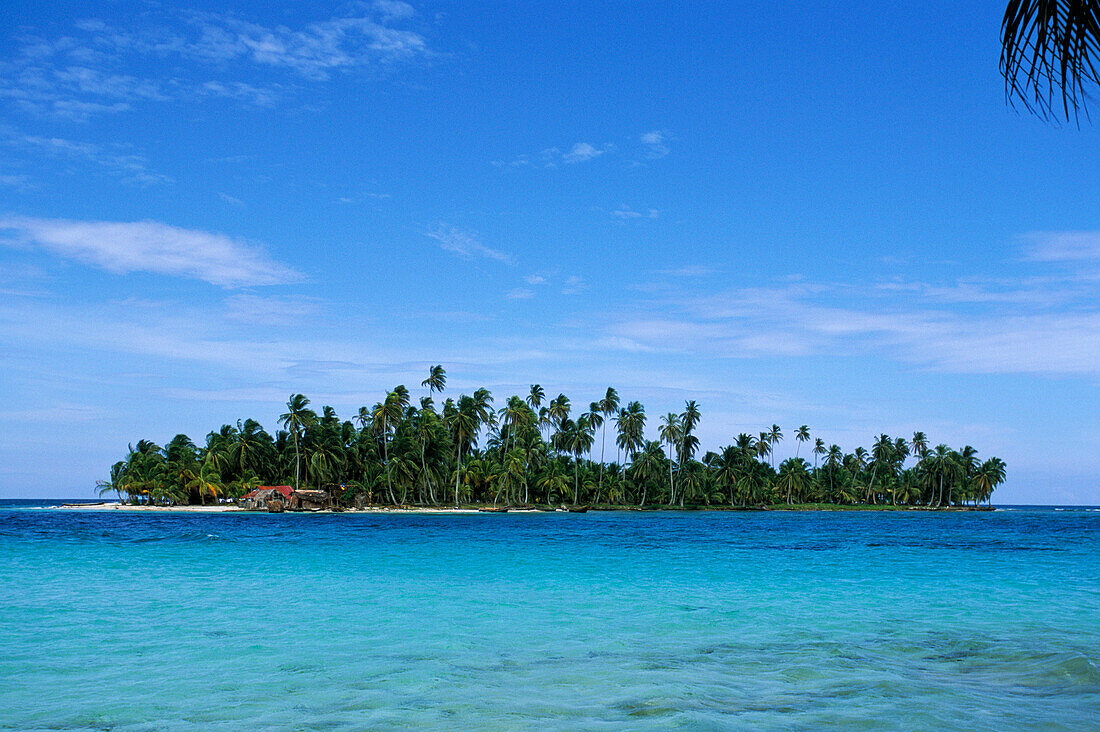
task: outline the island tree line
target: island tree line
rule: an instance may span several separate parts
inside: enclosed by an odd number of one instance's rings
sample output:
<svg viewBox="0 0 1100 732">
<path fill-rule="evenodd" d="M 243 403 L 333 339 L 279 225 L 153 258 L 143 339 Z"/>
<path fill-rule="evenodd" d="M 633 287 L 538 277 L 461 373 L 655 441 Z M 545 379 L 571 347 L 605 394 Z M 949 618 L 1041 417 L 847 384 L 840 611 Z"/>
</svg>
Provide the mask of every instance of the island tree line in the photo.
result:
<svg viewBox="0 0 1100 732">
<path fill-rule="evenodd" d="M 209 433 L 203 446 L 179 434 L 163 448 L 148 440 L 139 441 L 111 469 L 110 480 L 99 482 L 100 493 L 136 503 L 190 504 L 237 498 L 261 485 L 281 484 L 327 490 L 334 505 L 591 505 L 611 507 L 674 507 L 821 504 L 942 507 L 984 503 L 1005 479 L 1005 463 L 997 457 L 981 460 L 973 447 L 931 446 L 923 431 L 908 438 L 879 435 L 870 447 L 848 452 L 813 435 L 805 424 L 785 435 L 777 424 L 756 434 L 740 433 L 728 446 L 701 454 L 696 430 L 702 416 L 696 401 L 687 401 L 682 412 L 662 415 L 652 422 L 658 439 L 646 439 L 647 413 L 638 401 L 623 403 L 613 387 L 599 400 L 578 408 L 564 393 L 552 398 L 536 383 L 524 397 L 513 395 L 498 407 L 487 388 L 442 401 L 447 372 L 435 365 L 421 385 L 427 392 L 416 404 L 405 386 L 397 386 L 372 407 L 361 407 L 352 420 L 341 420 L 329 405 L 317 413 L 303 394 L 291 395 L 274 437 L 251 418 Z M 796 443 L 795 455 L 776 463 L 775 450 L 785 438 Z"/>
</svg>

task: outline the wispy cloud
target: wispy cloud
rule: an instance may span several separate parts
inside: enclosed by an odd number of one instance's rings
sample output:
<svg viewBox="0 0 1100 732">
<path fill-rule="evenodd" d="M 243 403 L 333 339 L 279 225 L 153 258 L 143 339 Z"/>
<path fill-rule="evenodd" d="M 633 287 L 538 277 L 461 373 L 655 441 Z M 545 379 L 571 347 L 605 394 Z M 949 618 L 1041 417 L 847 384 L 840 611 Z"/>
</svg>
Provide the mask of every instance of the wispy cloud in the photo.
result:
<svg viewBox="0 0 1100 732">
<path fill-rule="evenodd" d="M 373 7 L 380 15 L 384 21 L 406 20 L 415 16 L 417 11 L 409 4 L 400 0 L 375 0 Z"/>
<path fill-rule="evenodd" d="M 8 143 L 27 151 L 32 151 L 36 154 L 88 163 L 101 169 L 125 183 L 145 185 L 170 182 L 171 178 L 150 169 L 146 158 L 120 146 L 108 146 L 54 137 L 28 136 L 9 138 Z"/>
<path fill-rule="evenodd" d="M 586 283 L 582 277 L 578 276 L 568 276 L 561 291 L 564 295 L 574 295 L 583 293 L 588 289 Z"/>
<path fill-rule="evenodd" d="M 581 141 L 573 144 L 569 149 L 564 151 L 557 146 L 544 149 L 536 156 L 521 154 L 510 160 L 492 160 L 492 166 L 503 168 L 518 168 L 531 166 L 546 168 L 555 168 L 565 165 L 572 165 L 590 161 L 615 150 L 615 144 L 607 143 L 598 146 L 588 142 Z"/>
<path fill-rule="evenodd" d="M 687 278 L 702 277 L 717 273 L 719 269 L 702 265 L 688 265 L 682 267 L 658 270 L 654 271 L 654 274 L 668 277 Z"/>
<path fill-rule="evenodd" d="M 568 152 L 564 153 L 561 157 L 562 161 L 567 164 L 572 164 L 589 161 L 602 155 L 609 151 L 612 147 L 608 145 L 597 147 L 587 142 L 576 142 Z"/>
<path fill-rule="evenodd" d="M 478 257 L 502 262 L 511 265 L 514 261 L 511 254 L 488 247 L 481 243 L 475 234 L 458 229 L 441 223 L 433 230 L 426 233 L 428 237 L 436 241 L 442 249 L 467 259 Z"/>
<path fill-rule="evenodd" d="M 253 107 L 270 107 L 298 81 L 324 81 L 334 74 L 384 68 L 435 57 L 424 35 L 400 26 L 415 16 L 413 7 L 397 0 L 381 0 L 357 12 L 291 27 L 252 22 L 238 15 L 182 11 L 151 11 L 136 18 L 132 26 L 114 27 L 96 19 L 80 21 L 59 36 L 24 35 L 16 51 L 0 63 L 0 96 L 30 111 L 81 121 L 95 115 L 125 112 L 142 103 L 193 100 L 215 97 L 234 99 Z M 242 65 L 286 71 L 293 79 L 259 86 L 239 79 Z M 152 60 L 173 59 L 173 75 L 153 78 L 147 73 Z"/>
<path fill-rule="evenodd" d="M 416 32 L 394 28 L 389 23 L 408 19 L 414 13 L 406 3 L 381 3 L 376 6 L 377 12 L 310 23 L 297 29 L 280 26 L 271 27 L 242 20 L 234 16 L 211 14 L 195 14 L 191 20 L 201 33 L 197 39 L 178 39 L 171 48 L 182 55 L 205 60 L 222 62 L 243 59 L 259 65 L 291 69 L 307 79 L 324 80 L 337 71 L 358 68 L 378 63 L 385 64 L 425 57 L 431 54 L 426 39 Z"/>
<path fill-rule="evenodd" d="M 647 157 L 654 159 L 660 158 L 666 156 L 670 151 L 668 144 L 668 137 L 667 133 L 657 130 L 644 133 L 639 137 L 640 141 L 646 149 Z"/>
<path fill-rule="evenodd" d="M 258 86 L 238 81 L 209 81 L 202 84 L 198 89 L 198 94 L 238 100 L 249 106 L 264 108 L 270 108 L 275 106 L 280 96 L 281 87 L 277 85 L 266 86 Z"/>
<path fill-rule="evenodd" d="M 305 319 L 321 312 L 321 304 L 316 298 L 276 296 L 267 297 L 251 294 L 237 294 L 224 299 L 224 314 L 227 319 L 239 322 L 270 326 L 284 326 L 301 323 Z"/>
<path fill-rule="evenodd" d="M 0 186 L 4 186 L 22 189 L 30 187 L 29 179 L 26 175 L 18 174 L 0 174 Z"/>
<path fill-rule="evenodd" d="M 1034 261 L 1059 262 L 1073 262 L 1086 261 L 1100 263 L 1100 231 L 1071 231 L 1067 232 L 1033 232 L 1023 237 L 1029 244 L 1026 254 L 1027 258 Z"/>
<path fill-rule="evenodd" d="M 656 209 L 651 208 L 644 211 L 637 211 L 628 206 L 623 205 L 611 212 L 611 216 L 622 221 L 642 219 L 655 219 L 659 218 L 660 212 Z"/>
<path fill-rule="evenodd" d="M 534 273 L 524 277 L 524 280 L 530 285 L 546 285 L 548 282 L 547 278 L 543 275 Z"/>
<path fill-rule="evenodd" d="M 526 288 L 514 288 L 505 295 L 509 299 L 529 299 L 534 297 L 534 291 Z"/>
<path fill-rule="evenodd" d="M 1032 302 L 1021 308 L 1019 300 L 984 299 L 982 310 L 952 308 L 934 287 L 917 292 L 819 283 L 795 283 L 775 287 L 745 288 L 703 297 L 676 297 L 658 301 L 634 315 L 615 320 L 604 329 L 607 336 L 625 350 L 690 353 L 723 358 L 762 358 L 843 355 L 886 356 L 932 370 L 957 373 L 1013 373 L 1092 374 L 1100 372 L 1100 313 L 1094 300 L 1081 299 L 1070 309 L 1037 313 Z"/>
<path fill-rule="evenodd" d="M 219 234 L 185 229 L 153 221 L 131 222 L 108 222 L 9 217 L 0 219 L 0 229 L 9 232 L 9 242 L 32 246 L 115 273 L 147 272 L 196 279 L 224 287 L 282 284 L 303 280 L 302 275 L 288 266 L 271 259 L 261 247 Z"/>
</svg>

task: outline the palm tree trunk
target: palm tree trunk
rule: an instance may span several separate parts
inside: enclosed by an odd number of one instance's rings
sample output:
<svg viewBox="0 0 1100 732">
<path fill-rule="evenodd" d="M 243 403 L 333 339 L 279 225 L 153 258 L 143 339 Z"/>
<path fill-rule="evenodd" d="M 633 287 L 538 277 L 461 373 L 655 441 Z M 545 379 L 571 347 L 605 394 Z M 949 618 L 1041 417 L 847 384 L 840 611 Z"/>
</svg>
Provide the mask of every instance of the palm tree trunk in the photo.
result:
<svg viewBox="0 0 1100 732">
<path fill-rule="evenodd" d="M 602 487 L 602 475 L 604 467 L 604 459 L 606 443 L 606 437 L 607 425 L 605 420 L 602 431 L 601 458 L 599 473 L 598 486 L 596 497 L 596 502 L 598 505 Z"/>
<path fill-rule="evenodd" d="M 573 505 L 578 506 L 579 483 L 579 456 L 575 463 L 575 488 L 574 492 Z"/>
<path fill-rule="evenodd" d="M 298 443 L 297 433 L 295 430 L 294 435 L 296 462 L 295 491 L 299 489 L 300 471 L 300 457 Z"/>
<path fill-rule="evenodd" d="M 426 446 L 422 440 L 421 451 L 421 456 L 422 474 L 424 482 L 427 484 L 431 504 L 435 506 L 436 502 L 434 494 L 434 487 L 432 483 L 426 467 L 425 451 Z"/>
<path fill-rule="evenodd" d="M 675 495 L 673 477 L 672 456 L 671 458 L 672 448 L 672 444 L 670 440 L 669 445 L 669 467 L 670 489 L 670 500 L 668 504 L 670 506 L 674 505 Z"/>
<path fill-rule="evenodd" d="M 530 504 L 528 482 L 528 459 L 526 449 L 525 451 L 525 458 L 523 479 L 524 495 L 524 504 Z"/>
<path fill-rule="evenodd" d="M 461 473 L 461 440 L 459 438 L 457 450 L 457 463 L 455 489 L 455 508 L 459 507 L 459 484 Z"/>
</svg>

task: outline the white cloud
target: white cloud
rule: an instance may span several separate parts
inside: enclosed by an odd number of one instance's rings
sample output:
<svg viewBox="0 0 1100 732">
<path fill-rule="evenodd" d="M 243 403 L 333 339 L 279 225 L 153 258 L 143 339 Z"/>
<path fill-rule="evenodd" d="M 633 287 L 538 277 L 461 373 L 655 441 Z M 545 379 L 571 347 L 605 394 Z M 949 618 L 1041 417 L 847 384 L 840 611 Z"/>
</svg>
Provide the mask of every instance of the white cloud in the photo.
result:
<svg viewBox="0 0 1100 732">
<path fill-rule="evenodd" d="M 244 202 L 240 199 L 221 192 L 219 192 L 218 197 L 223 201 L 229 204 L 236 206 L 243 206 Z"/>
<path fill-rule="evenodd" d="M 29 181 L 26 175 L 0 174 L 0 185 L 18 188 L 24 188 L 29 187 Z"/>
<path fill-rule="evenodd" d="M 1100 262 L 1100 231 L 1072 231 L 1068 232 L 1034 232 L 1024 236 L 1024 240 L 1030 243 L 1027 253 L 1027 258 L 1034 261 L 1063 262 L 1085 261 Z"/>
<path fill-rule="evenodd" d="M 531 274 L 526 276 L 525 276 L 524 280 L 530 285 L 544 285 L 548 283 L 547 277 L 539 274 Z"/>
<path fill-rule="evenodd" d="M 661 270 L 656 270 L 654 274 L 670 277 L 702 277 L 717 273 L 719 270 L 715 268 L 702 265 L 689 265 L 681 267 Z"/>
<path fill-rule="evenodd" d="M 936 371 L 956 373 L 1032 373 L 1089 375 L 1100 372 L 1100 313 L 1094 300 L 1087 299 L 1062 312 L 1035 312 L 1034 303 L 1026 300 L 987 300 L 981 312 L 948 308 L 934 291 L 919 293 L 875 289 L 806 283 L 770 288 L 746 288 L 712 296 L 691 298 L 677 297 L 651 305 L 633 316 L 616 320 L 604 329 L 608 338 L 620 338 L 628 350 L 688 353 L 724 358 L 802 357 L 820 355 L 884 355 Z"/>
<path fill-rule="evenodd" d="M 475 235 L 441 223 L 435 230 L 425 233 L 428 237 L 437 241 L 442 249 L 467 259 L 479 257 L 495 260 L 509 264 L 513 264 L 513 258 L 511 254 L 490 248 L 481 243 Z"/>
<path fill-rule="evenodd" d="M 623 221 L 639 219 L 657 219 L 661 213 L 656 209 L 650 208 L 643 212 L 637 211 L 628 206 L 624 205 L 610 212 L 613 217 Z"/>
<path fill-rule="evenodd" d="M 279 98 L 280 90 L 279 86 L 262 87 L 236 81 L 208 81 L 199 88 L 199 94 L 239 100 L 250 106 L 266 108 L 274 107 Z"/>
<path fill-rule="evenodd" d="M 598 148 L 587 142 L 576 142 L 570 150 L 561 156 L 563 162 L 569 164 L 588 161 L 600 156 L 607 152 L 611 146 L 605 146 Z"/>
<path fill-rule="evenodd" d="M 506 296 L 509 299 L 528 299 L 533 298 L 535 293 L 532 290 L 524 288 L 515 288 L 507 293 Z"/>
<path fill-rule="evenodd" d="M 641 142 L 647 149 L 647 156 L 654 159 L 666 156 L 670 151 L 668 144 L 668 137 L 666 133 L 655 130 L 642 134 L 639 138 Z"/>
<path fill-rule="evenodd" d="M 424 37 L 416 32 L 395 26 L 415 16 L 412 6 L 398 0 L 380 0 L 366 10 L 291 27 L 250 22 L 237 15 L 152 9 L 135 17 L 127 27 L 112 27 L 97 19 L 80 21 L 60 35 L 49 37 L 22 37 L 22 44 L 0 62 L 0 95 L 29 111 L 83 121 L 95 115 L 124 112 L 142 103 L 224 97 L 257 107 L 273 107 L 282 92 L 295 86 L 280 82 L 258 87 L 238 79 L 242 64 L 284 70 L 301 79 L 326 80 L 334 73 L 391 68 L 397 64 L 435 57 Z M 173 77 L 153 78 L 149 73 L 150 61 L 173 58 Z"/>
<path fill-rule="evenodd" d="M 66 158 L 93 164 L 126 183 L 142 185 L 171 182 L 171 178 L 149 169 L 147 159 L 120 146 L 106 146 L 54 137 L 26 136 L 10 140 L 14 145 L 56 158 Z"/>
<path fill-rule="evenodd" d="M 509 161 L 500 159 L 491 161 L 492 166 L 500 168 L 518 168 L 532 166 L 537 166 L 545 168 L 556 168 L 562 165 L 570 165 L 589 161 L 616 150 L 615 144 L 609 143 L 598 146 L 583 141 L 575 143 L 567 152 L 556 146 L 544 149 L 536 156 L 521 154 Z"/>
<path fill-rule="evenodd" d="M 569 276 L 566 280 L 561 292 L 566 295 L 580 294 L 587 290 L 587 285 L 581 276 Z"/>
<path fill-rule="evenodd" d="M 389 21 L 409 19 L 415 16 L 416 12 L 412 6 L 405 2 L 398 0 L 376 0 L 373 4 L 374 9 L 382 16 L 383 20 Z"/>
<path fill-rule="evenodd" d="M 418 33 L 391 27 L 387 23 L 408 18 L 411 7 L 401 3 L 382 3 L 378 19 L 369 15 L 336 18 L 310 23 L 298 29 L 277 26 L 271 27 L 244 21 L 232 16 L 200 14 L 194 16 L 201 33 L 197 40 L 180 40 L 173 49 L 183 55 L 205 60 L 223 62 L 245 59 L 259 65 L 292 69 L 305 78 L 324 81 L 333 71 L 353 69 L 376 63 L 385 64 L 430 56 L 426 39 Z"/>
<path fill-rule="evenodd" d="M 131 222 L 109 222 L 10 217 L 0 219 L 0 229 L 11 231 L 13 241 L 35 246 L 58 255 L 98 267 L 114 273 L 148 272 L 196 279 L 224 287 L 280 284 L 301 281 L 303 276 L 291 268 L 270 258 L 260 247 L 219 234 L 185 229 L 153 221 Z"/>
<path fill-rule="evenodd" d="M 284 326 L 290 324 L 297 324 L 309 316 L 317 315 L 321 310 L 320 304 L 316 299 L 303 297 L 264 297 L 252 294 L 237 294 L 224 299 L 225 317 L 233 321 L 271 326 Z"/>
</svg>

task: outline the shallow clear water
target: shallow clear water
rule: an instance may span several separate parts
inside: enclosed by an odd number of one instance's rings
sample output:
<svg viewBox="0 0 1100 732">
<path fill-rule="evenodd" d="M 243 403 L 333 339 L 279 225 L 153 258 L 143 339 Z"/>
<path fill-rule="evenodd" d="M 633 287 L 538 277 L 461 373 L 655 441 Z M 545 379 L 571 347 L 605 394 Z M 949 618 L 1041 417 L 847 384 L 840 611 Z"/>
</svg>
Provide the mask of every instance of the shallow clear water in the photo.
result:
<svg viewBox="0 0 1100 732">
<path fill-rule="evenodd" d="M 176 729 L 429 727 L 526 728 L 641 728 L 850 727 L 911 729 L 1097 728 L 1100 724 L 1100 512 L 1023 510 L 976 514 L 898 513 L 645 513 L 422 515 L 151 515 L 8 508 L 0 508 L 0 728 Z"/>
</svg>

